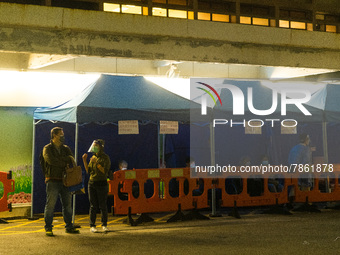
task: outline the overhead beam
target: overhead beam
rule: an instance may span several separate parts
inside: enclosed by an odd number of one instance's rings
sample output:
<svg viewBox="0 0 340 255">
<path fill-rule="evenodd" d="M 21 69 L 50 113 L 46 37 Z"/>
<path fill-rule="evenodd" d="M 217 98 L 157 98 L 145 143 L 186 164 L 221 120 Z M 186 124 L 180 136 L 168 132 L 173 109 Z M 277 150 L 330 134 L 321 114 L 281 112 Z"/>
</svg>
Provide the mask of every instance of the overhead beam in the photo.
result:
<svg viewBox="0 0 340 255">
<path fill-rule="evenodd" d="M 75 57 L 64 55 L 60 55 L 42 54 L 30 54 L 27 69 L 38 69 L 47 66 L 62 62 L 71 59 Z"/>
<path fill-rule="evenodd" d="M 86 56 L 132 58 L 145 60 L 163 60 L 242 64 L 272 66 L 304 67 L 313 68 L 340 69 L 340 34 L 293 30 L 269 27 L 250 26 L 237 24 L 165 18 L 80 10 L 74 10 L 61 8 L 0 3 L 0 50 L 40 54 Z"/>
</svg>

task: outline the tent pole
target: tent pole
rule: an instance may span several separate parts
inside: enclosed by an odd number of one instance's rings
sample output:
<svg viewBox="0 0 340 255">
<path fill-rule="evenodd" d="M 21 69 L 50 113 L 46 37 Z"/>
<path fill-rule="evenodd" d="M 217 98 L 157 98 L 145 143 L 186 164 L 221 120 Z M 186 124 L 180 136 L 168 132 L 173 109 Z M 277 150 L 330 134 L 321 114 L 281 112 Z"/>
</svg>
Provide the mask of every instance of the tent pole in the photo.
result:
<svg viewBox="0 0 340 255">
<path fill-rule="evenodd" d="M 211 154 L 211 166 L 215 166 L 215 135 L 213 125 L 214 124 L 210 123 L 210 144 L 211 150 L 210 148 Z M 212 186 L 211 200 L 212 202 L 212 211 L 210 215 L 211 217 L 217 216 L 216 209 L 216 190 L 214 184 Z"/>
<path fill-rule="evenodd" d="M 165 163 L 165 136 L 166 135 L 162 134 L 162 162 L 163 160 L 162 164 L 163 162 L 163 168 L 165 166 L 166 168 Z"/>
<path fill-rule="evenodd" d="M 327 132 L 327 122 L 323 122 L 322 125 L 323 139 L 323 143 L 324 159 L 324 163 L 327 164 L 328 164 L 328 149 Z"/>
<path fill-rule="evenodd" d="M 33 208 L 34 190 L 34 172 L 35 152 L 35 121 L 33 117 L 33 129 L 32 146 L 32 165 L 31 182 L 31 213 L 30 217 L 33 218 Z"/>
<path fill-rule="evenodd" d="M 161 155 L 159 154 L 161 153 L 160 146 L 160 139 L 159 128 L 159 124 L 157 124 L 157 130 L 158 144 L 158 149 L 157 153 L 158 157 L 158 167 L 159 169 L 161 165 L 160 162 Z"/>
<path fill-rule="evenodd" d="M 324 163 L 327 164 L 328 164 L 328 149 L 327 132 L 327 122 L 323 121 L 325 122 L 322 122 L 322 127 L 323 143 L 324 159 Z M 326 183 L 326 192 L 328 193 L 330 192 L 329 181 L 329 176 L 327 176 Z"/>
<path fill-rule="evenodd" d="M 78 151 L 78 133 L 79 125 L 80 124 L 76 123 L 75 134 L 75 161 L 77 165 Z M 76 200 L 76 195 L 74 194 L 72 195 L 73 199 L 73 204 L 72 221 L 74 225 L 75 223 L 75 216 Z"/>
</svg>

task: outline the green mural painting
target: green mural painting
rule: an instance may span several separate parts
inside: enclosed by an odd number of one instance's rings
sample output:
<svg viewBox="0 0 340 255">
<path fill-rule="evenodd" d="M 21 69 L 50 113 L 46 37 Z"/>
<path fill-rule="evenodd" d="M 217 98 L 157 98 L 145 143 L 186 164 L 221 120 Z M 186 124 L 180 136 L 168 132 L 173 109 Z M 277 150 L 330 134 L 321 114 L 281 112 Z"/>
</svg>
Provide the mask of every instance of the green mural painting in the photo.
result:
<svg viewBox="0 0 340 255">
<path fill-rule="evenodd" d="M 12 172 L 12 177 L 15 181 L 15 193 L 9 193 L 8 200 L 14 204 L 17 203 L 30 203 L 32 164 L 32 150 L 33 114 L 34 108 L 12 107 L 0 107 L 0 171 L 7 172 L 11 170 Z"/>
<path fill-rule="evenodd" d="M 31 193 L 32 177 L 31 179 L 32 171 L 32 166 L 30 165 L 22 165 L 15 168 L 11 168 L 10 171 L 12 171 L 12 177 L 15 181 L 15 192 L 9 193 L 8 196 L 8 202 L 13 204 L 30 203 L 31 201 Z"/>
</svg>

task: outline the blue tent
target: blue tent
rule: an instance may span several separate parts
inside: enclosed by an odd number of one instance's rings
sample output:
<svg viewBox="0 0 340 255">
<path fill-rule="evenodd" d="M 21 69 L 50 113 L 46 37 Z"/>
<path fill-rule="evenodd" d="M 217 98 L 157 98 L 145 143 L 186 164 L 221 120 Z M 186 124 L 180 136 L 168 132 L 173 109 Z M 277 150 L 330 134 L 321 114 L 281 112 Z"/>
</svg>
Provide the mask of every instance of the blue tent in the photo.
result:
<svg viewBox="0 0 340 255">
<path fill-rule="evenodd" d="M 98 80 L 88 87 L 77 97 L 59 106 L 50 108 L 38 108 L 34 114 L 34 119 L 39 119 L 69 122 L 70 123 L 85 123 L 97 121 L 103 122 L 107 121 L 130 120 L 148 120 L 153 121 L 166 120 L 181 121 L 188 122 L 190 118 L 190 107 L 196 107 L 199 109 L 198 105 L 190 101 L 168 91 L 147 80 L 143 77 L 137 77 L 102 75 Z"/>
<path fill-rule="evenodd" d="M 281 116 L 281 98 L 280 89 L 287 86 L 287 84 L 282 84 L 268 81 L 254 80 L 231 80 L 227 79 L 222 83 L 232 85 L 238 88 L 243 92 L 244 98 L 244 115 L 240 116 L 232 116 L 234 99 L 230 90 L 222 87 L 220 95 L 223 105 L 217 104 L 214 108 L 214 114 L 221 117 L 227 113 L 230 118 L 241 119 L 258 119 L 262 117 L 262 119 L 295 119 L 302 122 L 318 122 L 324 120 L 322 105 L 323 105 L 325 98 L 325 93 L 321 96 L 317 97 L 325 86 L 319 86 L 316 88 L 316 92 L 310 91 L 312 95 L 311 101 L 313 101 L 313 104 L 302 104 L 313 116 L 306 116 L 294 105 L 288 103 L 285 116 Z M 273 103 L 272 97 L 274 88 L 278 90 L 277 99 L 277 105 L 273 113 L 269 115 L 261 116 L 256 115 L 251 112 L 247 104 L 249 95 L 248 94 L 248 89 L 251 88 L 253 92 L 252 97 L 253 107 L 257 110 L 267 110 L 271 108 Z M 302 85 L 300 84 L 294 84 L 295 89 Z M 313 86 L 311 83 L 303 85 Z M 304 88 L 309 90 L 309 88 L 305 86 Z"/>
<path fill-rule="evenodd" d="M 314 93 L 311 99 L 308 103 L 308 105 L 310 105 L 322 111 L 324 116 L 324 121 L 331 122 L 339 122 L 340 120 L 340 85 L 332 84 L 327 84 L 323 86 L 315 93 Z"/>
<path fill-rule="evenodd" d="M 313 155 L 319 157 L 324 156 L 327 161 L 327 131 L 325 122 L 340 122 L 340 104 L 338 99 L 340 98 L 340 89 L 339 85 L 321 83 L 276 81 L 260 80 L 236 80 L 226 79 L 218 84 L 213 84 L 214 80 L 210 79 L 197 79 L 197 81 L 208 83 L 216 89 L 221 99 L 222 104 L 216 99 L 211 118 L 228 120 L 228 124 L 222 125 L 218 125 L 214 128 L 215 134 L 215 150 L 216 162 L 237 164 L 241 157 L 247 155 L 253 159 L 252 163 L 257 164 L 260 160 L 261 154 L 266 154 L 271 157 L 272 163 L 281 164 L 285 164 L 290 148 L 298 142 L 298 135 L 281 135 L 281 125 L 279 121 L 275 122 L 275 128 L 271 127 L 272 122 L 266 122 L 265 119 L 272 119 L 285 120 L 295 119 L 299 123 L 297 133 L 307 133 L 311 135 L 313 144 L 317 147 L 317 151 Z M 311 92 L 311 99 L 302 105 L 313 115 L 309 116 L 304 115 L 296 105 L 287 104 L 287 115 L 281 116 L 281 88 L 307 90 Z M 243 120 L 258 119 L 263 120 L 265 124 L 262 130 L 262 135 L 245 135 L 243 125 L 237 125 L 232 128 L 230 126 L 231 119 L 235 122 L 242 122 Z M 269 115 L 260 116 L 252 113 L 248 106 L 248 88 L 252 88 L 253 94 L 253 107 L 258 110 L 267 110 L 271 108 L 273 103 L 272 100 L 273 90 L 278 90 L 278 103 L 274 112 Z M 233 115 L 234 105 L 235 101 L 231 92 L 225 85 L 232 85 L 238 88 L 244 94 L 244 115 Z M 208 161 L 209 155 L 205 154 L 197 156 L 201 161 L 206 155 Z M 199 82 L 192 84 L 196 87 Z M 208 102 L 213 103 L 210 98 Z M 206 132 L 202 130 L 202 135 Z M 336 149 L 332 146 L 332 150 Z"/>
<path fill-rule="evenodd" d="M 63 127 L 66 134 L 66 142 L 75 153 L 75 157 L 80 163 L 81 157 L 80 152 L 86 152 L 93 139 L 102 138 L 106 140 L 105 150 L 111 157 L 113 169 L 120 158 L 128 160 L 129 168 L 158 168 L 158 144 L 159 120 L 181 121 L 179 123 L 190 123 L 190 108 L 200 110 L 199 105 L 166 90 L 141 77 L 101 75 L 99 79 L 84 90 L 81 94 L 67 102 L 56 107 L 38 108 L 34 113 L 35 124 L 34 129 L 34 151 L 39 152 L 45 144 L 49 143 L 49 131 L 54 125 L 50 121 L 59 121 L 57 125 Z M 33 199 L 32 214 L 43 212 L 45 190 L 44 189 L 42 171 L 34 171 L 33 185 Z M 139 120 L 140 135 L 118 135 L 117 120 Z M 78 196 L 77 211 L 84 211 L 88 206 L 87 197 Z M 38 153 L 35 153 L 33 163 L 35 162 L 34 169 L 39 169 L 38 162 Z M 34 198 L 39 193 L 39 200 Z M 178 130 L 181 132 L 181 125 Z M 39 132 L 39 140 L 37 135 Z"/>
</svg>

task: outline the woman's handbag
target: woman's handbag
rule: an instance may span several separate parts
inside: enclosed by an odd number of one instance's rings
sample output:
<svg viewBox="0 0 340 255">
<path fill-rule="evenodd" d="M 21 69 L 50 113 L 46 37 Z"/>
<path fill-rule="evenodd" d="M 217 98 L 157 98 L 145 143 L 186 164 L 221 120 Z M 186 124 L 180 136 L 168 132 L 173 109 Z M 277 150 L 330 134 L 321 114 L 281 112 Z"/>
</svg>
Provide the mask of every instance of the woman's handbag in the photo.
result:
<svg viewBox="0 0 340 255">
<path fill-rule="evenodd" d="M 65 169 L 63 181 L 64 186 L 69 187 L 77 185 L 81 183 L 82 183 L 82 171 L 81 167 L 76 165 L 75 161 L 73 161 L 73 167 Z"/>
</svg>

